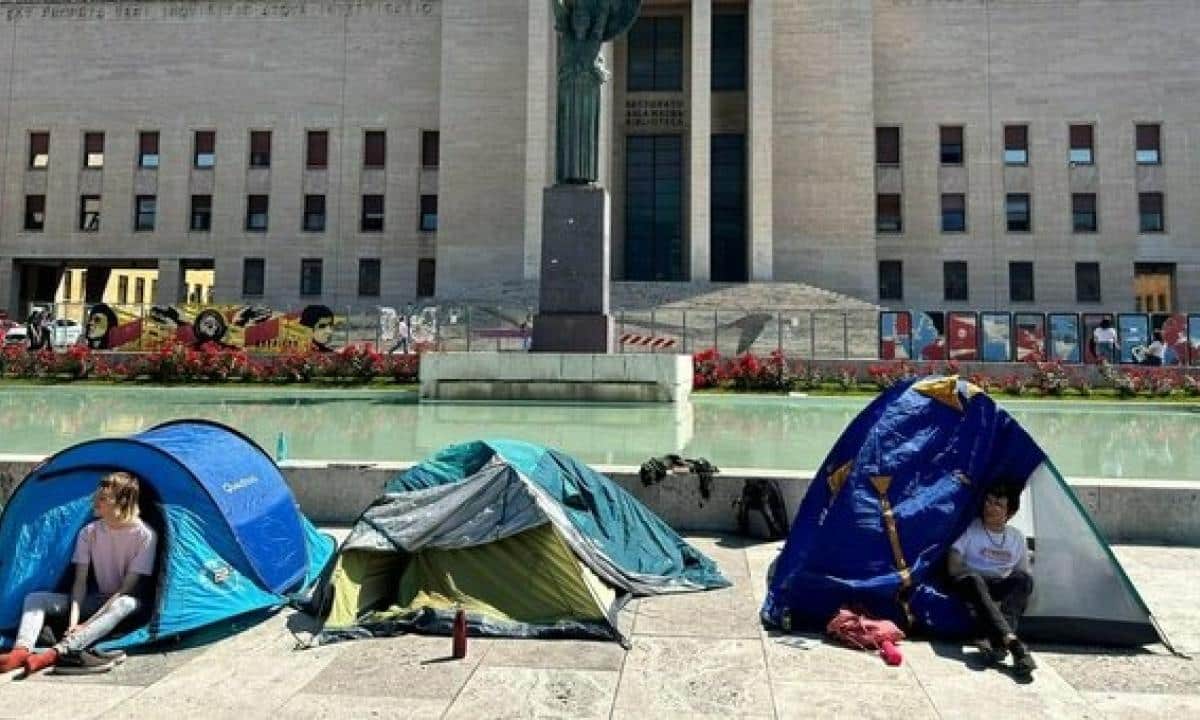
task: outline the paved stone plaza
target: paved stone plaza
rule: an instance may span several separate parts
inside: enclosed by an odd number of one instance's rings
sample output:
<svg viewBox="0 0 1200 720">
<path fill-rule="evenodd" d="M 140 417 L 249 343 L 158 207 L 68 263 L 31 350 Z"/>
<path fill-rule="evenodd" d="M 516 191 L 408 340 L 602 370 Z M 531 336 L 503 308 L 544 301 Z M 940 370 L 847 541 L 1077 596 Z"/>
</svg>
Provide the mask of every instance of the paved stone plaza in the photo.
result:
<svg viewBox="0 0 1200 720">
<path fill-rule="evenodd" d="M 632 718 L 688 717 L 791 718 L 803 717 L 958 718 L 1185 717 L 1200 714 L 1200 662 L 1173 657 L 1157 646 L 1141 651 L 1097 652 L 1079 648 L 1035 647 L 1040 667 L 1032 684 L 1024 685 L 997 671 L 977 669 L 968 649 L 922 642 L 904 643 L 905 665 L 893 670 L 873 655 L 810 642 L 807 637 L 774 638 L 762 631 L 757 620 L 767 569 L 779 546 L 732 538 L 694 537 L 691 542 L 717 560 L 735 587 L 721 591 L 638 601 L 626 609 L 622 624 L 634 643 L 629 653 L 615 643 L 472 639 L 466 661 L 448 660 L 449 638 L 411 637 L 343 644 L 296 653 L 292 630 L 309 627 L 305 618 L 288 612 L 217 644 L 133 657 L 109 675 L 79 678 L 41 676 L 22 681 L 11 674 L 0 678 L 0 718 L 22 718 L 44 714 L 74 718 L 284 717 L 289 718 L 459 718 L 510 717 Z M 1200 652 L 1200 549 L 1123 546 L 1116 553 L 1175 643 L 1184 651 Z"/>
</svg>

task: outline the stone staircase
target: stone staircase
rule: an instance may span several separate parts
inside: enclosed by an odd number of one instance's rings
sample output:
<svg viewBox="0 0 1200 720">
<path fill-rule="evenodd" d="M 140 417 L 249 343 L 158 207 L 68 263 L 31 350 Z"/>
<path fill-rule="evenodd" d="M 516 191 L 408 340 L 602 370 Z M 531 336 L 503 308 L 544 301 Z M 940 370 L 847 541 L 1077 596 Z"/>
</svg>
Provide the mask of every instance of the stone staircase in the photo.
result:
<svg viewBox="0 0 1200 720">
<path fill-rule="evenodd" d="M 803 283 L 772 282 L 756 283 L 617 282 L 611 283 L 611 306 L 613 310 L 643 311 L 662 309 L 752 310 L 772 312 L 779 310 L 880 310 L 878 305 L 846 295 Z M 538 281 L 513 281 L 476 287 L 461 297 L 440 299 L 516 308 L 521 307 L 536 308 L 538 301 Z"/>
<path fill-rule="evenodd" d="M 611 285 L 611 304 L 618 336 L 637 336 L 623 343 L 622 352 L 645 352 L 696 351 L 712 347 L 727 355 L 749 350 L 763 356 L 781 347 L 789 357 L 830 359 L 845 358 L 875 358 L 878 350 L 878 311 L 883 308 L 873 303 L 803 283 L 780 282 L 737 284 L 714 283 L 616 282 Z M 440 300 L 498 309 L 498 315 L 522 316 L 527 309 L 536 313 L 538 286 L 536 281 L 498 283 L 473 289 L 469 298 Z M 665 348 L 654 342 L 666 339 L 674 342 Z M 651 341 L 640 345 L 638 339 Z"/>
</svg>

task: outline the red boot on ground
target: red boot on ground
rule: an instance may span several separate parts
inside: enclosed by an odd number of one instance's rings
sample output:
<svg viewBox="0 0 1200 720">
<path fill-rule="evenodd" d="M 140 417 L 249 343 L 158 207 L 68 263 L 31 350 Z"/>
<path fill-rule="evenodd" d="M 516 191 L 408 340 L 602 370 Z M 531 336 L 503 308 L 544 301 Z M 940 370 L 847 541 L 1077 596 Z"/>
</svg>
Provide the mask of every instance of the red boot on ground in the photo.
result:
<svg viewBox="0 0 1200 720">
<path fill-rule="evenodd" d="M 0 674 L 6 673 L 15 670 L 23 665 L 25 661 L 29 656 L 30 652 L 27 648 L 21 647 L 15 647 L 8 653 L 0 654 Z"/>
<path fill-rule="evenodd" d="M 52 649 L 41 653 L 30 655 L 24 662 L 26 673 L 32 674 L 56 664 L 59 654 L 56 650 Z"/>
</svg>

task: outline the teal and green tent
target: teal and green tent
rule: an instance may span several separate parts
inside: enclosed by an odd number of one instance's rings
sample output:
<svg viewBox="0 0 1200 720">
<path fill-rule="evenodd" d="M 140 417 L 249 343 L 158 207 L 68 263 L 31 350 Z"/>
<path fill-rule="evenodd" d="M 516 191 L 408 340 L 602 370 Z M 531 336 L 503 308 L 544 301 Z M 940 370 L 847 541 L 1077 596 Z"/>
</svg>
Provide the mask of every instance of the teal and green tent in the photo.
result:
<svg viewBox="0 0 1200 720">
<path fill-rule="evenodd" d="M 615 615 L 628 597 L 705 590 L 729 585 L 712 560 L 685 542 L 670 527 L 612 481 L 562 452 L 522 442 L 498 440 L 453 445 L 398 476 L 359 518 L 313 598 L 316 612 L 324 622 L 317 643 L 410 632 L 450 633 L 457 610 L 465 610 L 471 634 L 500 636 L 620 638 Z"/>
</svg>

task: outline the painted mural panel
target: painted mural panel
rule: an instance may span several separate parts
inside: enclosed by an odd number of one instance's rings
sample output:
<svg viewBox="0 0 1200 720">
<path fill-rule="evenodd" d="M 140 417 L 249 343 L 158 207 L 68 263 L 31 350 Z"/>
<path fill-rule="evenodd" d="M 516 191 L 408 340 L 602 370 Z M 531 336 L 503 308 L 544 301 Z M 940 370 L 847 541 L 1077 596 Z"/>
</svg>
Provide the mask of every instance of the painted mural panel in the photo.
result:
<svg viewBox="0 0 1200 720">
<path fill-rule="evenodd" d="M 949 359 L 957 361 L 976 361 L 979 357 L 978 347 L 979 343 L 978 318 L 974 312 L 949 312 L 948 319 L 947 340 L 949 352 Z"/>
<path fill-rule="evenodd" d="M 1043 361 L 1047 358 L 1046 349 L 1046 317 L 1040 313 L 1015 313 L 1014 318 L 1014 334 L 1015 356 L 1017 361 Z"/>
<path fill-rule="evenodd" d="M 880 358 L 884 360 L 906 360 L 912 358 L 912 346 L 911 317 L 907 311 L 886 311 L 879 314 L 880 332 Z"/>
<path fill-rule="evenodd" d="M 1049 347 L 1051 359 L 1066 363 L 1080 363 L 1082 356 L 1081 352 L 1080 323 L 1079 316 L 1075 314 L 1062 313 L 1048 315 L 1050 338 Z"/>
<path fill-rule="evenodd" d="M 986 312 L 980 314 L 982 333 L 982 359 L 986 362 L 1008 362 L 1011 358 L 1011 314 L 1004 312 Z"/>
<path fill-rule="evenodd" d="M 1118 333 L 1120 340 L 1120 363 L 1138 363 L 1140 352 L 1150 341 L 1150 324 L 1148 316 L 1141 314 L 1119 314 L 1117 323 Z"/>
</svg>

